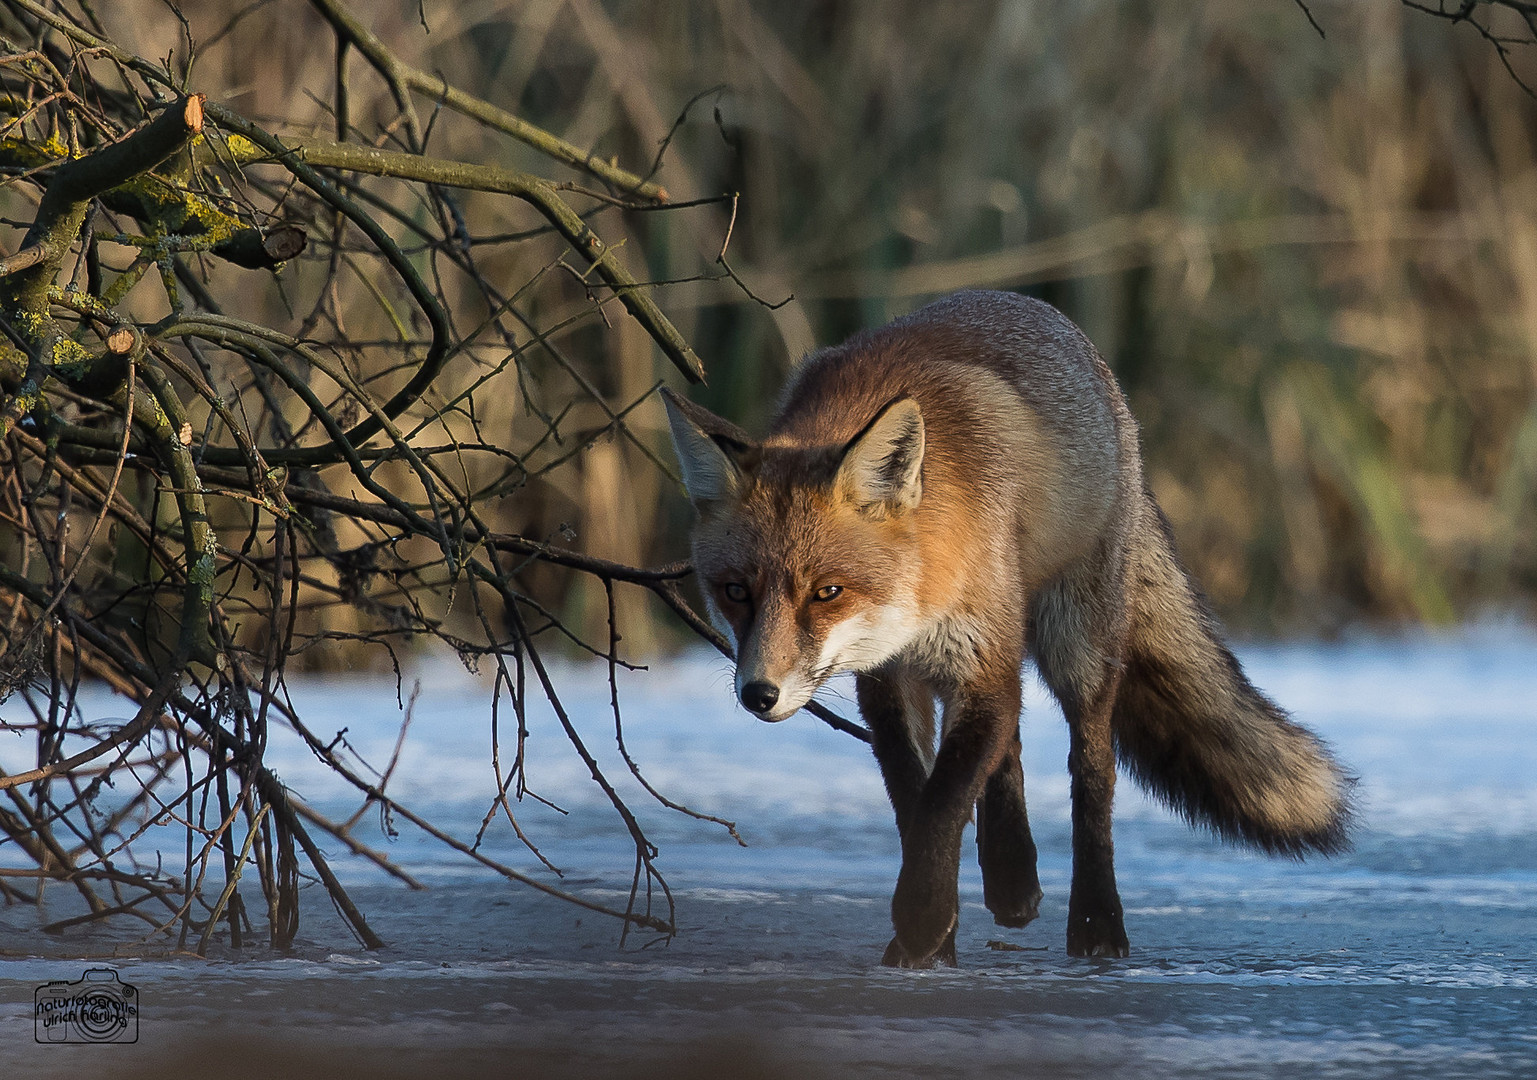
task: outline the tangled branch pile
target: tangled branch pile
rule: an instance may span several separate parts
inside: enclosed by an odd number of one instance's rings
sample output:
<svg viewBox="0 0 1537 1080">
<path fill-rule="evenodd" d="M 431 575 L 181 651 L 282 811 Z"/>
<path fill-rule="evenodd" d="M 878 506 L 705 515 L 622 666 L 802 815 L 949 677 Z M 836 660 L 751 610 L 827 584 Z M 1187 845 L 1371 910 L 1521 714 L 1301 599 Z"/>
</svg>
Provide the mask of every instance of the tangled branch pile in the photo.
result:
<svg viewBox="0 0 1537 1080">
<path fill-rule="evenodd" d="M 639 586 L 722 646 L 678 591 L 685 564 L 646 571 L 547 543 L 553 474 L 618 445 L 648 468 L 667 471 L 625 417 L 655 389 L 650 342 L 691 381 L 702 377 L 701 361 L 628 268 L 636 255 L 599 234 L 622 210 L 639 216 L 667 206 L 666 191 L 402 62 L 336 0 L 312 0 L 334 37 L 333 138 L 277 133 L 197 93 L 193 62 L 152 62 L 115 43 L 85 2 L 77 19 L 35 0 L 5 0 L 0 42 L 0 210 L 20 241 L 0 266 L 0 693 L 8 728 L 35 733 L 36 767 L 0 777 L 1 893 L 13 900 L 24 877 L 67 881 L 87 907 L 68 924 L 124 913 L 202 952 L 222 921 L 235 947 L 259 931 L 284 948 L 298 930 L 298 881 L 306 863 L 366 945 L 380 942 L 329 866 L 320 845 L 327 834 L 405 878 L 388 860 L 288 793 L 262 760 L 270 726 L 286 724 L 361 795 L 506 877 L 566 896 L 446 833 L 393 799 L 380 780 L 304 724 L 284 690 L 284 671 L 318 649 L 379 650 L 396 664 L 396 645 L 428 634 L 496 675 L 491 709 L 516 716 L 516 751 L 495 757 L 499 809 L 522 838 L 512 806 L 523 795 L 526 704 L 544 697 L 635 841 L 636 876 L 624 911 L 569 898 L 638 926 L 671 932 L 671 900 L 652 911 L 655 849 L 570 722 L 541 650 L 567 640 L 621 666 L 615 585 Z M 517 139 L 578 178 L 561 181 L 428 152 L 442 112 L 486 140 Z M 591 646 L 541 599 L 540 580 L 576 573 L 591 580 L 606 606 L 607 641 Z M 74 698 L 82 680 L 102 680 L 139 705 L 120 727 L 86 726 Z M 135 845 L 156 825 L 186 830 L 186 864 L 172 868 L 134 858 Z M 392 107 L 367 122 L 356 115 L 348 63 L 362 67 Z M 627 335 L 642 377 L 604 370 L 602 341 Z M 257 878 L 267 911 L 253 918 L 236 886 L 243 873 Z"/>
</svg>

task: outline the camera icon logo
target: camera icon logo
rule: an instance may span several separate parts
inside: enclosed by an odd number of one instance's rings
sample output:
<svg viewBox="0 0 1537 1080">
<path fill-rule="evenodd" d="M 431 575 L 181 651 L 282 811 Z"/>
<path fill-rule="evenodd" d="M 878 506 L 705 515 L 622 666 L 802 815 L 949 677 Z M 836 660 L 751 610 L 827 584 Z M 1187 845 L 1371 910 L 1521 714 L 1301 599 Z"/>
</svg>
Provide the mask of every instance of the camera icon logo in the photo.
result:
<svg viewBox="0 0 1537 1080">
<path fill-rule="evenodd" d="M 133 985 L 122 982 L 115 970 L 108 968 L 87 969 L 80 979 L 73 982 L 53 981 L 38 987 L 35 992 L 35 1040 L 40 1043 L 132 1043 L 137 1041 L 139 1025 L 139 995 Z"/>
</svg>

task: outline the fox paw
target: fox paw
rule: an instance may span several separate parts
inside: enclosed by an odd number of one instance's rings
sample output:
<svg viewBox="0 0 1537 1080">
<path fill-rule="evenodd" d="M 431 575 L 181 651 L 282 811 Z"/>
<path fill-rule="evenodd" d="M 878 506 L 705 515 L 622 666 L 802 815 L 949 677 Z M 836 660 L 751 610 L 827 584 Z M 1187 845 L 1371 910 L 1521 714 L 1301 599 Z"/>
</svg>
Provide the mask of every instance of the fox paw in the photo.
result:
<svg viewBox="0 0 1537 1080">
<path fill-rule="evenodd" d="M 1124 958 L 1129 956 L 1129 944 L 1120 912 L 1116 911 L 1084 914 L 1070 910 L 1067 938 L 1067 950 L 1070 955 L 1080 957 Z"/>
<path fill-rule="evenodd" d="M 958 920 L 958 902 L 953 871 L 947 880 L 936 875 L 910 872 L 904 867 L 893 896 L 892 913 L 896 944 L 906 958 L 923 961 L 940 954 L 948 945 L 952 958 L 954 953 L 953 941 Z"/>
<path fill-rule="evenodd" d="M 999 897 L 991 893 L 985 895 L 985 902 L 997 925 L 1012 928 L 1023 928 L 1039 916 L 1039 905 L 1043 895 L 1038 883 L 1032 882 L 1021 886 L 1018 895 L 1012 898 Z"/>
<path fill-rule="evenodd" d="M 958 967 L 954 930 L 953 928 L 938 950 L 926 957 L 919 959 L 912 959 L 903 949 L 898 939 L 894 937 L 888 945 L 881 960 L 882 966 L 919 970 L 926 970 L 945 967 L 952 968 Z"/>
</svg>

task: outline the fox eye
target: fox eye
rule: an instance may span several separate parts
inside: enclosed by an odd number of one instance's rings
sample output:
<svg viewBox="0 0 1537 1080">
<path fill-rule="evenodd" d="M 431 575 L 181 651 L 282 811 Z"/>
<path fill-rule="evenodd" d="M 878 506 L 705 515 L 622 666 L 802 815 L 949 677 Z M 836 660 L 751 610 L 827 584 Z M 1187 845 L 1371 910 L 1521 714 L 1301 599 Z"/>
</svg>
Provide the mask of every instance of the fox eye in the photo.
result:
<svg viewBox="0 0 1537 1080">
<path fill-rule="evenodd" d="M 725 597 L 735 603 L 745 603 L 749 596 L 748 589 L 742 584 L 735 582 L 725 584 L 722 590 Z"/>
<path fill-rule="evenodd" d="M 815 594 L 815 600 L 822 602 L 831 601 L 840 595 L 843 590 L 842 586 L 834 585 L 826 585 L 817 590 Z"/>
</svg>

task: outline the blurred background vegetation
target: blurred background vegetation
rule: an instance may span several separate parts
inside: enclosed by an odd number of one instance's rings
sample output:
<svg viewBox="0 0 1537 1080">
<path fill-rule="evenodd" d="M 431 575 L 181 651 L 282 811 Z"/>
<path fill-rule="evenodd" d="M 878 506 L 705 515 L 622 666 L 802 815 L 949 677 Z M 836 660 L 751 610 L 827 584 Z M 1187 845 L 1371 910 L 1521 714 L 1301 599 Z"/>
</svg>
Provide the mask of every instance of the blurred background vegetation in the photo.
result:
<svg viewBox="0 0 1537 1080">
<path fill-rule="evenodd" d="M 654 162 L 675 204 L 728 191 L 741 198 L 657 213 L 606 209 L 590 219 L 639 276 L 667 282 L 656 298 L 704 359 L 710 383 L 694 396 L 752 429 L 764 423 L 788 368 L 807 350 L 966 286 L 1019 289 L 1052 301 L 1083 326 L 1125 384 L 1142 425 L 1152 485 L 1173 522 L 1185 558 L 1229 623 L 1259 634 L 1330 633 L 1353 624 L 1442 623 L 1491 611 L 1531 613 L 1537 568 L 1537 106 L 1481 35 L 1386 0 L 1309 4 L 1326 37 L 1288 0 L 1155 4 L 1130 0 L 892 0 L 379 0 L 357 11 L 403 59 L 641 174 Z M 610 323 L 580 318 L 558 334 L 563 365 L 520 363 L 485 430 L 521 448 L 541 401 L 558 402 L 568 439 L 593 441 L 502 499 L 498 526 L 634 566 L 683 554 L 688 508 L 658 461 L 671 465 L 655 383 L 679 378 L 643 331 L 619 314 Z M 160 0 L 113 0 L 96 11 L 118 42 L 148 57 L 197 55 L 188 86 L 276 128 L 332 134 L 334 63 L 321 17 L 305 3 L 183 0 L 178 13 Z M 547 160 L 419 101 L 434 154 L 548 172 Z M 609 616 L 602 583 L 541 564 L 528 572 L 569 625 L 601 640 Z M 477 261 L 508 293 L 537 278 L 554 248 L 477 236 Z M 360 340 L 393 335 L 364 274 L 341 278 L 327 317 Z M 277 313 L 325 270 L 318 251 L 264 286 L 241 285 L 249 302 Z M 624 634 L 632 651 L 677 640 L 639 590 L 625 590 Z M 355 63 L 351 110 L 387 129 L 396 109 L 382 80 Z M 465 204 L 519 238 L 538 222 L 511 200 L 473 192 Z M 559 325 L 583 290 L 547 282 L 526 298 L 540 325 Z M 729 231 L 726 259 L 752 294 L 723 279 L 717 256 Z M 615 437 L 611 414 L 629 407 L 630 439 Z"/>
</svg>

